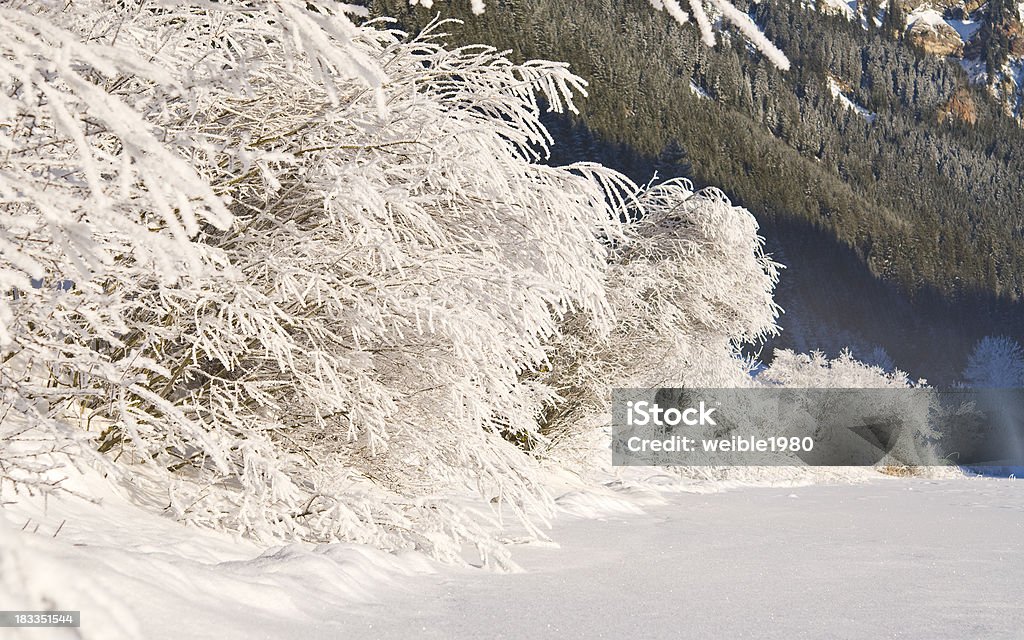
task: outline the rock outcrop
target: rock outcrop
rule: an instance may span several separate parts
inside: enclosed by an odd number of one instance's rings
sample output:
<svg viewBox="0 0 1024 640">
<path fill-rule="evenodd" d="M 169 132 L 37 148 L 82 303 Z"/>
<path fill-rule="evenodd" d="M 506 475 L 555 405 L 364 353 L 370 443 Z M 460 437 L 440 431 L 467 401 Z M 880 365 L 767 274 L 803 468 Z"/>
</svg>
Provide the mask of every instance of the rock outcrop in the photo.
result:
<svg viewBox="0 0 1024 640">
<path fill-rule="evenodd" d="M 976 124 L 978 118 L 977 107 L 973 98 L 967 88 L 958 88 L 950 98 L 937 113 L 937 119 L 940 123 L 953 120 L 963 122 L 972 125 Z"/>
<path fill-rule="evenodd" d="M 925 20 L 917 20 L 910 27 L 906 35 L 907 40 L 914 46 L 920 49 L 927 54 L 941 56 L 953 56 L 962 57 L 964 49 L 964 44 L 957 31 L 944 22 L 933 22 Z"/>
</svg>

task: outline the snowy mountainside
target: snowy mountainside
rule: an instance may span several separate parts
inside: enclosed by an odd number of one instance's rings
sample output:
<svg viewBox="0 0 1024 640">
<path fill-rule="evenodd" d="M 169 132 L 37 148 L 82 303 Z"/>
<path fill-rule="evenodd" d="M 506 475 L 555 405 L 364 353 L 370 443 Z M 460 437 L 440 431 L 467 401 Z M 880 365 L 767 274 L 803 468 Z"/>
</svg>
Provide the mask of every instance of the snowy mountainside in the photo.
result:
<svg viewBox="0 0 1024 640">
<path fill-rule="evenodd" d="M 972 84 L 983 85 L 1003 104 L 1007 115 L 1023 123 L 1022 104 L 1024 100 L 1024 3 L 1015 3 L 1011 0 L 993 0 L 986 3 L 979 0 L 895 0 L 891 2 L 820 0 L 809 5 L 824 13 L 843 16 L 850 20 L 859 20 L 864 28 L 881 28 L 910 46 L 928 55 L 956 59 L 963 66 Z M 875 18 L 869 22 L 866 17 L 873 14 Z"/>
</svg>

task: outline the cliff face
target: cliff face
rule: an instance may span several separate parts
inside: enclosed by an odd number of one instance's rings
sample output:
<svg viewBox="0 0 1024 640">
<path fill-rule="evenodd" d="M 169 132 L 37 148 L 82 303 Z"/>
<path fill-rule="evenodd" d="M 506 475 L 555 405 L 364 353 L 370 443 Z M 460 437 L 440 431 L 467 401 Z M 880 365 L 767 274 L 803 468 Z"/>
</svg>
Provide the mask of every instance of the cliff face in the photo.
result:
<svg viewBox="0 0 1024 640">
<path fill-rule="evenodd" d="M 969 91 L 962 88 L 957 90 L 954 94 L 939 111 L 937 115 L 937 121 L 942 122 L 953 120 L 965 122 L 971 125 L 976 124 L 978 118 L 977 107 Z"/>
<path fill-rule="evenodd" d="M 1024 54 L 1024 26 L 1021 19 L 1015 19 L 998 27 L 997 30 L 1003 32 L 1009 41 L 1010 49 L 1011 54 L 1016 55 Z M 1024 14 L 1024 4 L 1020 13 Z M 1024 16 L 1017 16 L 1021 18 Z"/>
<path fill-rule="evenodd" d="M 928 55 L 957 58 L 967 72 L 972 83 L 987 86 L 990 92 L 1002 102 L 1005 113 L 1024 125 L 1024 3 L 1017 0 L 890 0 L 881 15 L 894 10 L 894 20 L 886 20 L 886 25 L 904 25 L 901 34 L 898 27 L 890 31 L 890 35 L 901 37 L 910 46 Z M 954 103 L 950 110 L 951 117 L 957 117 L 958 107 Z"/>
<path fill-rule="evenodd" d="M 918 19 L 911 23 L 906 33 L 906 38 L 909 43 L 927 54 L 934 55 L 963 57 L 964 43 L 957 31 L 943 20 L 937 12 L 931 11 L 929 16 L 934 15 L 938 20 Z"/>
</svg>

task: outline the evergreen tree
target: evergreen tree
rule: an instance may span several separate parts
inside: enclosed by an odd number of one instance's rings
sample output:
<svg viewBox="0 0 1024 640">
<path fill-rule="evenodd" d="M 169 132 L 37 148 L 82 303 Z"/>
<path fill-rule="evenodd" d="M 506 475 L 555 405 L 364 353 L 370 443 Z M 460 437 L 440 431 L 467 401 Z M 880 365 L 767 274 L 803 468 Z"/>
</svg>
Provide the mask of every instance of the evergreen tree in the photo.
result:
<svg viewBox="0 0 1024 640">
<path fill-rule="evenodd" d="M 989 0 L 985 6 L 984 18 L 982 26 L 981 39 L 985 46 L 984 51 L 984 57 L 989 84 L 996 82 L 996 77 L 1008 60 L 1010 52 L 1010 30 L 1012 23 L 1018 16 L 1017 2 L 1013 0 Z"/>
<path fill-rule="evenodd" d="M 687 152 L 681 145 L 677 139 L 671 139 L 665 146 L 658 155 L 654 164 L 654 168 L 657 172 L 660 178 L 665 179 L 680 177 L 689 177 L 692 173 L 692 166 L 689 160 Z"/>
<path fill-rule="evenodd" d="M 885 34 L 898 40 L 902 39 L 906 29 L 906 12 L 901 0 L 889 0 L 882 22 L 881 29 Z"/>
</svg>

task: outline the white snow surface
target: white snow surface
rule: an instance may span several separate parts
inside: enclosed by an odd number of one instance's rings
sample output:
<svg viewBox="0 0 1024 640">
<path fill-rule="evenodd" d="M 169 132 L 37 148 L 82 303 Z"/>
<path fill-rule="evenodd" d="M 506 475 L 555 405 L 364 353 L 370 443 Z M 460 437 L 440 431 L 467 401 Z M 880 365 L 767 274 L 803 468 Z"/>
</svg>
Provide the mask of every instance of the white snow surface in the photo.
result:
<svg viewBox="0 0 1024 640">
<path fill-rule="evenodd" d="M 643 480 L 609 482 L 605 491 L 570 490 L 557 500 L 565 513 L 555 521 L 551 542 L 517 545 L 514 556 L 524 571 L 510 574 L 439 565 L 411 552 L 399 556 L 356 545 L 288 545 L 264 549 L 251 542 L 180 526 L 129 504 L 111 492 L 100 506 L 78 501 L 40 501 L 7 495 L 0 520 L 0 600 L 13 609 L 33 593 L 41 593 L 57 608 L 82 609 L 80 637 L 69 630 L 6 630 L 5 638 L 393 638 L 755 637 L 762 638 L 1015 638 L 1024 626 L 1024 608 L 1018 604 L 1024 585 L 1024 483 L 1008 478 L 899 479 L 877 476 L 860 483 L 804 485 L 797 480 L 756 487 L 720 482 L 681 483 L 677 477 L 649 471 Z M 25 583 L 12 586 L 11 566 L 20 571 Z"/>
<path fill-rule="evenodd" d="M 952 27 L 958 34 L 963 42 L 968 43 L 982 26 L 981 21 L 976 21 L 969 19 L 963 20 L 945 19 L 946 24 Z"/>
<path fill-rule="evenodd" d="M 711 99 L 711 96 L 701 87 L 691 80 L 689 86 L 691 93 L 699 98 L 704 99 Z"/>
<path fill-rule="evenodd" d="M 870 123 L 873 123 L 877 116 L 875 113 L 858 104 L 843 93 L 842 89 L 834 78 L 827 76 L 830 93 L 846 108 L 854 111 Z"/>
<path fill-rule="evenodd" d="M 945 21 L 941 13 L 931 8 L 926 8 L 913 12 L 906 17 L 906 26 L 910 27 L 919 22 L 933 27 L 941 24 Z"/>
</svg>

